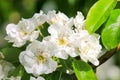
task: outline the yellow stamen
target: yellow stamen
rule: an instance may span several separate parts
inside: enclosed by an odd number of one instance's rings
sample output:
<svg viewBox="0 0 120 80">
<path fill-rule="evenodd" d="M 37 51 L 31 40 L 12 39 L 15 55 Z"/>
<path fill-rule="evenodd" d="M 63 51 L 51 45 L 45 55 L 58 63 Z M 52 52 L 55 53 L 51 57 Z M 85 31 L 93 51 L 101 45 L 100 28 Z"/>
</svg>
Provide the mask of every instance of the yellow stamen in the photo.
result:
<svg viewBox="0 0 120 80">
<path fill-rule="evenodd" d="M 45 62 L 46 60 L 46 58 L 42 55 L 41 54 L 37 56 L 37 61 L 41 63 Z"/>
<path fill-rule="evenodd" d="M 83 53 L 87 54 L 86 53 L 88 52 L 89 48 L 89 46 L 86 46 L 84 50 L 83 49 Z"/>
<path fill-rule="evenodd" d="M 65 39 L 61 38 L 59 39 L 58 40 L 59 45 L 66 45 L 66 43 L 67 43 Z"/>
<path fill-rule="evenodd" d="M 22 31 L 24 30 L 20 30 L 22 36 L 24 36 L 28 33 L 24 31 Z"/>
</svg>

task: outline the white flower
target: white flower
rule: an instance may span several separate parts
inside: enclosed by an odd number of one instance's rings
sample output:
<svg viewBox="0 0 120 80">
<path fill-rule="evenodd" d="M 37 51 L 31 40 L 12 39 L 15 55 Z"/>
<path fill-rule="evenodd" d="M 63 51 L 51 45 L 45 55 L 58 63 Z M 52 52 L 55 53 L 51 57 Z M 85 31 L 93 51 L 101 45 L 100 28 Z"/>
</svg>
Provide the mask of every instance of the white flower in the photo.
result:
<svg viewBox="0 0 120 80">
<path fill-rule="evenodd" d="M 97 58 L 100 52 L 102 47 L 101 46 L 99 43 L 98 39 L 99 40 L 100 39 L 95 38 L 97 37 L 93 35 L 94 36 L 89 36 L 89 37 L 83 40 L 81 40 L 81 45 L 79 47 L 80 52 L 81 51 L 80 55 L 82 60 L 83 59 L 85 61 L 89 60 L 90 62 L 97 66 L 98 64 L 99 66 L 99 62 Z"/>
<path fill-rule="evenodd" d="M 60 12 L 56 13 L 56 11 L 52 10 L 54 11 L 49 11 L 47 15 L 48 17 L 47 23 L 48 22 L 50 24 L 54 24 L 58 22 L 63 25 L 67 22 L 69 21 L 69 19 L 65 14 Z"/>
<path fill-rule="evenodd" d="M 25 44 L 25 41 L 21 39 L 22 32 L 21 34 L 19 31 L 19 29 L 17 25 L 13 24 L 8 24 L 6 28 L 6 31 L 8 36 L 5 37 L 6 40 L 10 40 L 7 42 L 14 42 L 13 46 L 17 46 L 17 47 L 21 46 Z"/>
<path fill-rule="evenodd" d="M 74 23 L 75 27 L 79 30 L 83 29 L 85 25 L 85 22 L 83 14 L 81 12 L 77 12 L 77 14 L 75 18 L 74 19 Z"/>
<path fill-rule="evenodd" d="M 5 37 L 6 40 L 9 40 L 9 42 L 14 42 L 13 46 L 15 47 L 19 47 L 23 46 L 26 42 L 26 41 L 30 40 L 28 41 L 33 41 L 38 38 L 39 33 L 40 32 L 35 30 L 36 28 L 32 20 L 30 19 L 21 19 L 23 20 L 19 22 L 18 25 L 12 24 L 8 24 L 6 28 L 6 31 L 8 36 Z"/>
<path fill-rule="evenodd" d="M 51 59 L 52 55 L 49 51 L 51 51 L 52 48 L 47 46 L 51 45 L 52 46 L 51 44 L 44 42 L 35 41 L 30 44 L 29 45 L 26 50 L 26 51 L 21 52 L 19 58 L 20 62 L 24 67 L 27 72 L 27 73 L 31 73 L 35 76 L 38 76 L 42 74 L 46 74 L 51 73 L 56 70 L 57 65 L 56 60 L 55 62 L 52 58 Z"/>
<path fill-rule="evenodd" d="M 40 76 L 36 78 L 35 78 L 31 76 L 30 79 L 31 80 L 46 80 L 44 78 Z"/>
<path fill-rule="evenodd" d="M 66 59 L 68 58 L 68 54 L 73 57 L 77 56 L 76 55 L 74 52 L 74 48 L 73 48 L 69 39 L 69 37 L 75 32 L 67 26 L 64 26 L 58 23 L 57 23 L 52 25 L 48 28 L 48 32 L 50 33 L 50 36 L 47 37 L 46 41 L 50 42 L 55 45 L 54 50 L 54 52 L 53 52 L 55 56 L 59 58 Z"/>
<path fill-rule="evenodd" d="M 22 19 L 18 24 L 19 29 L 20 27 L 20 32 L 23 33 L 23 40 L 25 36 L 25 38 L 29 37 L 28 38 L 29 41 L 33 41 L 38 38 L 39 33 L 40 32 L 35 30 L 37 26 L 36 25 L 32 18 L 28 19 Z"/>
<path fill-rule="evenodd" d="M 8 76 L 8 72 L 14 70 L 15 68 L 12 64 L 6 61 L 2 60 L 0 60 L 0 80 L 4 79 Z"/>
<path fill-rule="evenodd" d="M 35 13 L 33 17 L 32 18 L 34 23 L 36 27 L 40 26 L 46 22 L 47 20 L 47 15 L 42 13 L 44 12 L 42 11 L 39 12 L 41 13 Z"/>
<path fill-rule="evenodd" d="M 86 30 L 82 30 L 78 33 L 77 33 L 73 36 L 72 36 L 74 40 L 73 39 L 74 45 L 76 48 L 76 53 L 80 55 L 81 59 L 86 62 L 89 61 L 95 65 L 97 65 L 95 66 L 99 65 L 99 63 L 98 59 L 97 59 L 100 52 L 101 52 L 101 48 L 102 48 L 99 42 L 99 40 L 100 36 L 97 34 L 89 35 L 89 34 Z"/>
</svg>

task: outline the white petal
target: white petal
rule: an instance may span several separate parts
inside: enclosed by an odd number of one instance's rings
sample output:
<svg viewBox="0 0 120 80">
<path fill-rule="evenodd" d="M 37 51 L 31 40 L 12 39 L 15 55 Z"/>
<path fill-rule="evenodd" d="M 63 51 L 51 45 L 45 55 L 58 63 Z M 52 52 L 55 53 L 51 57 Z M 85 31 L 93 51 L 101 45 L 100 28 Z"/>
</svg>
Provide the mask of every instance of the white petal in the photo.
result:
<svg viewBox="0 0 120 80">
<path fill-rule="evenodd" d="M 35 15 L 32 17 L 32 18 L 36 27 L 40 26 L 46 22 L 47 20 L 47 15 L 43 14 L 43 12 L 41 10 L 40 13 L 33 14 Z"/>
<path fill-rule="evenodd" d="M 75 57 L 79 55 L 75 52 L 75 48 L 71 46 L 70 48 L 69 46 L 67 50 L 66 48 L 66 52 L 72 57 Z"/>
<path fill-rule="evenodd" d="M 57 24 L 53 25 L 52 25 L 48 28 L 48 32 L 52 35 L 58 34 L 57 30 L 59 30 L 59 28 Z"/>
<path fill-rule="evenodd" d="M 50 58 L 48 63 L 49 69 L 45 72 L 46 74 L 51 73 L 56 70 L 57 66 L 57 62 L 51 59 Z"/>
<path fill-rule="evenodd" d="M 33 34 L 30 35 L 30 41 L 33 41 L 37 39 L 39 35 L 39 31 L 35 31 L 31 33 Z"/>
<path fill-rule="evenodd" d="M 31 76 L 30 75 L 30 80 L 46 80 L 44 78 L 40 76 L 36 78 Z"/>
<path fill-rule="evenodd" d="M 63 59 L 67 59 L 68 58 L 68 54 L 63 50 L 58 51 L 60 50 L 58 50 L 53 54 L 57 57 Z"/>
<path fill-rule="evenodd" d="M 22 30 L 27 33 L 30 33 L 35 30 L 36 27 L 32 19 L 31 18 L 29 19 L 22 19 L 18 24 L 18 25 L 20 28 Z"/>
<path fill-rule="evenodd" d="M 50 25 L 51 24 L 55 23 L 57 18 L 56 17 L 56 11 L 52 10 L 54 11 L 49 11 L 47 14 L 47 21 Z"/>
<path fill-rule="evenodd" d="M 18 27 L 17 29 L 18 26 L 14 24 L 8 24 L 6 28 L 6 29 L 8 36 L 13 37 L 13 38 L 16 37 L 19 32 Z"/>
<path fill-rule="evenodd" d="M 23 46 L 26 42 L 27 41 L 23 41 L 19 42 L 16 40 L 15 39 L 13 46 L 14 47 L 19 47 Z"/>
<path fill-rule="evenodd" d="M 74 22 L 75 27 L 79 28 L 77 29 L 82 29 L 84 26 L 85 21 L 84 18 L 83 14 L 81 12 L 77 12 L 77 16 L 75 17 Z"/>
</svg>

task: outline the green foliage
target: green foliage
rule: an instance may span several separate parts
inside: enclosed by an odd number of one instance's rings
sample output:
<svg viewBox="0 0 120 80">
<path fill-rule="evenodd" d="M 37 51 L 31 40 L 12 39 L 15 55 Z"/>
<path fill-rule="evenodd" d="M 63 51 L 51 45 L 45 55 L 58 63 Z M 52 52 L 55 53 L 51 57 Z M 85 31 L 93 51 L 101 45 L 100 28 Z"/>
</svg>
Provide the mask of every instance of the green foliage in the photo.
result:
<svg viewBox="0 0 120 80">
<path fill-rule="evenodd" d="M 1 51 L 3 54 L 5 58 L 4 59 L 12 63 L 16 63 L 20 60 L 18 59 L 19 53 L 22 51 L 20 49 L 11 47 L 8 47 L 1 49 Z"/>
<path fill-rule="evenodd" d="M 91 66 L 84 62 L 79 60 L 74 60 L 73 64 L 73 68 L 76 76 L 78 80 L 98 80 L 91 67 Z"/>
<path fill-rule="evenodd" d="M 90 9 L 87 16 L 86 23 L 86 28 L 89 32 L 91 34 L 95 32 L 106 20 L 108 17 L 110 12 L 115 6 L 117 2 L 116 0 L 100 0 L 94 4 Z"/>
<path fill-rule="evenodd" d="M 22 76 L 21 80 L 30 80 L 30 74 L 28 74 L 28 73 L 24 71 L 23 75 Z"/>
<path fill-rule="evenodd" d="M 50 24 L 46 23 L 40 27 L 40 30 L 43 36 L 44 37 L 49 35 L 48 30 L 47 32 L 49 25 Z"/>
<path fill-rule="evenodd" d="M 102 32 L 102 41 L 105 47 L 105 48 L 109 50 L 114 48 L 117 47 L 117 46 L 120 42 L 120 9 L 115 9 L 117 10 L 113 10 L 110 15 L 110 18 L 109 18 L 103 31 Z"/>
<path fill-rule="evenodd" d="M 72 70 L 72 58 L 68 58 L 67 60 L 60 59 L 60 63 L 61 67 L 59 69 L 61 70 L 59 71 L 66 72 L 66 70 Z"/>
<path fill-rule="evenodd" d="M 46 80 L 74 80 L 71 75 L 67 74 L 63 72 L 57 71 L 56 71 L 52 73 L 47 75 L 43 75 L 45 79 Z"/>
</svg>

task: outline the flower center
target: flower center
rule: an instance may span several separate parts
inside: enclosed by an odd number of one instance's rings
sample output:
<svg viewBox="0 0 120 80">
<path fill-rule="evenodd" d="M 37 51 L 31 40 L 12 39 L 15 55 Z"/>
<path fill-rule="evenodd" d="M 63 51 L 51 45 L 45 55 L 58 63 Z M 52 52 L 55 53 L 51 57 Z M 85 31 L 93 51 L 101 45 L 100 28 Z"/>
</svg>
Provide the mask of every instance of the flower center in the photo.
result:
<svg viewBox="0 0 120 80">
<path fill-rule="evenodd" d="M 25 36 L 27 33 L 25 31 L 21 30 L 20 31 L 22 36 Z"/>
<path fill-rule="evenodd" d="M 83 51 L 84 54 L 87 54 L 90 48 L 89 46 L 86 46 L 84 50 Z"/>
<path fill-rule="evenodd" d="M 63 38 L 59 38 L 58 41 L 59 45 L 61 45 L 62 46 L 67 44 L 67 41 Z"/>
<path fill-rule="evenodd" d="M 80 51 L 78 47 L 76 49 L 75 47 L 75 51 L 78 55 L 80 52 Z"/>
<path fill-rule="evenodd" d="M 56 20 L 52 19 L 52 20 L 48 22 L 51 24 L 57 23 L 56 22 Z"/>
<path fill-rule="evenodd" d="M 45 56 L 44 56 L 40 54 L 37 56 L 37 62 L 38 62 L 42 63 L 46 61 L 46 60 Z"/>
</svg>

